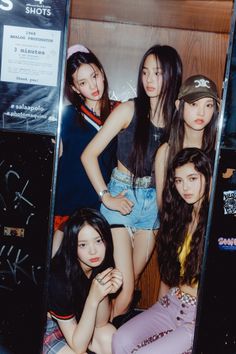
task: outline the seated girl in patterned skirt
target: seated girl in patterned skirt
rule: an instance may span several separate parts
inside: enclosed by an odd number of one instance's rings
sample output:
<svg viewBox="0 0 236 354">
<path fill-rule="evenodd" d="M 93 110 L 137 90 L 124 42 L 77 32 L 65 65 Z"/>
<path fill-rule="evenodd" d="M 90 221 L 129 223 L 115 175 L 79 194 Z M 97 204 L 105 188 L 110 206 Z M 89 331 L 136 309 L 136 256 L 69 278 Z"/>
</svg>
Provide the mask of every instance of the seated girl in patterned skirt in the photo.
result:
<svg viewBox="0 0 236 354">
<path fill-rule="evenodd" d="M 111 354 L 111 342 L 112 336 L 115 331 L 115 327 L 109 323 L 110 313 L 110 305 L 109 296 L 117 291 L 122 286 L 122 275 L 118 270 L 113 268 L 114 264 L 113 257 L 113 247 L 110 229 L 109 225 L 105 219 L 98 211 L 84 207 L 72 215 L 66 223 L 64 230 L 65 236 L 59 249 L 52 261 L 49 282 L 49 297 L 47 327 L 44 339 L 43 354 L 50 354 L 54 353 L 67 354 L 93 353 L 100 354 Z"/>
</svg>

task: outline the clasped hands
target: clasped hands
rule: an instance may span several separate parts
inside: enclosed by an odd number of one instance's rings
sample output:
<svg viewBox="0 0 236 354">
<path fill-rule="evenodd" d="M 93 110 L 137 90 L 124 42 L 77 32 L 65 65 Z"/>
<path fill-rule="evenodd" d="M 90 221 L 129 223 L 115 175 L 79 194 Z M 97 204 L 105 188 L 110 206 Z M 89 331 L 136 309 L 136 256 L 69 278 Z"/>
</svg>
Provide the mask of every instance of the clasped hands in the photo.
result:
<svg viewBox="0 0 236 354">
<path fill-rule="evenodd" d="M 93 281 L 92 286 L 94 293 L 96 293 L 96 298 L 99 298 L 100 301 L 107 295 L 116 293 L 119 290 L 123 283 L 123 279 L 122 274 L 118 269 L 114 268 L 108 268 L 98 274 L 97 274 Z"/>
</svg>

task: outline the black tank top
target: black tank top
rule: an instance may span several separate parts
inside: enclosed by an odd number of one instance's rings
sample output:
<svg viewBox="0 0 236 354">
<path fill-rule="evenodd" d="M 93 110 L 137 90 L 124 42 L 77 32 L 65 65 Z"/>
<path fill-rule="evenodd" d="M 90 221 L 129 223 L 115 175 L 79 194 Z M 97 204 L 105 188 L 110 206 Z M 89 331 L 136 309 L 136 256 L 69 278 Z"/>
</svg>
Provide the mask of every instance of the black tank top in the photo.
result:
<svg viewBox="0 0 236 354">
<path fill-rule="evenodd" d="M 131 168 L 130 156 L 132 149 L 137 118 L 135 113 L 128 127 L 120 132 L 118 135 L 117 158 L 132 174 L 133 172 Z M 156 151 L 163 141 L 164 135 L 164 128 L 155 127 L 150 121 L 149 139 L 146 156 L 144 163 L 144 175 L 137 177 L 152 176 L 153 172 L 153 164 Z"/>
</svg>

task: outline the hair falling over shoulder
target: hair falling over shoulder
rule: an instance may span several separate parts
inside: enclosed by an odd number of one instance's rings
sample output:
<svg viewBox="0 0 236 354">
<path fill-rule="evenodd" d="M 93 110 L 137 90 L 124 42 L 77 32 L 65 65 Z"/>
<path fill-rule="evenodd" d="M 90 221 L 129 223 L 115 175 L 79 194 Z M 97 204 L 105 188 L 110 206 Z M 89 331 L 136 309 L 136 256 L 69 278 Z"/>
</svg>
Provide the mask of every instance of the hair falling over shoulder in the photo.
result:
<svg viewBox="0 0 236 354">
<path fill-rule="evenodd" d="M 170 286 L 177 286 L 181 284 L 191 285 L 193 281 L 197 281 L 200 275 L 204 241 L 204 236 L 208 213 L 211 178 L 212 173 L 210 161 L 201 149 L 193 148 L 187 148 L 180 151 L 173 160 L 168 170 L 163 195 L 163 207 L 161 211 L 161 219 L 157 245 L 158 258 L 160 269 L 161 277 L 164 282 Z M 184 266 L 185 271 L 183 277 L 180 279 L 180 263 L 178 257 L 178 251 L 182 246 L 188 231 L 189 226 L 193 220 L 193 205 L 186 203 L 180 196 L 175 187 L 175 169 L 188 163 L 193 163 L 195 169 L 205 177 L 205 188 L 197 218 L 197 225 L 192 235 L 190 246 L 190 251 L 186 259 Z"/>
<path fill-rule="evenodd" d="M 103 67 L 101 63 L 94 53 L 89 50 L 89 52 L 76 52 L 69 57 L 67 61 L 66 76 L 66 94 L 71 103 L 76 107 L 80 114 L 80 110 L 81 104 L 84 104 L 84 98 L 73 90 L 72 91 L 73 79 L 73 74 L 78 70 L 81 65 L 86 64 L 90 65 L 93 64 L 97 66 L 99 70 L 103 73 L 104 77 L 104 90 L 103 95 L 101 99 L 101 112 L 100 116 L 102 121 L 104 122 L 110 113 L 111 109 L 110 102 L 108 94 L 109 89 L 108 88 L 108 81 Z"/>
<path fill-rule="evenodd" d="M 175 111 L 171 125 L 170 134 L 168 143 L 169 147 L 169 164 L 171 163 L 171 159 L 182 149 L 183 149 L 185 133 L 184 120 L 184 106 L 185 102 L 182 98 L 180 101 L 179 108 L 175 110 Z M 201 149 L 203 150 L 208 157 L 212 157 L 214 154 L 215 144 L 216 138 L 218 117 L 219 109 L 216 100 L 214 100 L 214 112 L 211 120 L 204 130 Z"/>
<path fill-rule="evenodd" d="M 130 159 L 132 166 L 132 171 L 134 171 L 134 178 L 143 176 L 144 161 L 148 143 L 150 124 L 150 111 L 151 107 L 150 103 L 150 99 L 145 92 L 142 81 L 142 75 L 144 63 L 146 59 L 149 55 L 154 55 L 162 70 L 163 82 L 159 98 L 158 107 L 159 110 L 160 107 L 164 118 L 166 136 L 168 137 L 176 100 L 182 79 L 182 62 L 180 56 L 174 48 L 166 45 L 154 45 L 144 54 L 139 67 L 137 90 L 137 97 L 135 101 L 135 114 L 137 119 L 137 123 L 135 131 L 133 148 L 131 152 Z"/>
<path fill-rule="evenodd" d="M 72 215 L 65 224 L 64 234 L 62 243 L 57 253 L 52 261 L 51 271 L 63 273 L 66 280 L 66 289 L 68 297 L 73 298 L 73 294 L 77 294 L 77 298 L 81 300 L 81 305 L 85 300 L 89 290 L 90 284 L 82 269 L 78 260 L 78 235 L 83 226 L 87 224 L 94 228 L 100 235 L 106 247 L 105 257 L 102 263 L 92 271 L 91 280 L 99 273 L 109 267 L 114 267 L 113 250 L 113 246 L 112 237 L 109 224 L 99 211 L 89 208 L 81 208 Z"/>
</svg>

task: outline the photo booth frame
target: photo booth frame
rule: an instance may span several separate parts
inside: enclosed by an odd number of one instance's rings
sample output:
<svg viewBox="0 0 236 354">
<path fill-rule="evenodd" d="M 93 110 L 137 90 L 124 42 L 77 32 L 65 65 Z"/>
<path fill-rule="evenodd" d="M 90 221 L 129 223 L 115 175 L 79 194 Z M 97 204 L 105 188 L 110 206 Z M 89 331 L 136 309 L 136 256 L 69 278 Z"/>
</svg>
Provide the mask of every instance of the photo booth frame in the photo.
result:
<svg viewBox="0 0 236 354">
<path fill-rule="evenodd" d="M 0 46 L 1 50 L 0 71 L 0 92 L 1 96 L 0 115 L 0 275 L 0 352 L 15 354 L 41 354 L 47 311 L 47 292 L 54 217 L 54 204 L 59 147 L 60 123 L 64 89 L 64 76 L 67 46 L 67 38 L 70 4 L 70 0 L 0 0 Z"/>
</svg>

